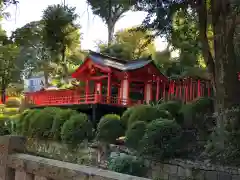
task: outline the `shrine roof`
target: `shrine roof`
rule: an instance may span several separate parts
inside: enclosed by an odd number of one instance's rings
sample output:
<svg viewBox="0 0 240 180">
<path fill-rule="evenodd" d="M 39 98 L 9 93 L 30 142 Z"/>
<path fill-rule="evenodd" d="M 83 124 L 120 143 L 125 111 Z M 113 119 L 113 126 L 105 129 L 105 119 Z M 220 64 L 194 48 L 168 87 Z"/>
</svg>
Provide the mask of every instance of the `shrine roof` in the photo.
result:
<svg viewBox="0 0 240 180">
<path fill-rule="evenodd" d="M 88 56 L 93 62 L 102 66 L 107 66 L 123 71 L 133 70 L 141 68 L 149 64 L 150 63 L 152 63 L 152 59 L 143 58 L 132 60 L 126 61 L 128 60 L 123 60 L 98 53 L 96 52 L 90 51 Z"/>
</svg>

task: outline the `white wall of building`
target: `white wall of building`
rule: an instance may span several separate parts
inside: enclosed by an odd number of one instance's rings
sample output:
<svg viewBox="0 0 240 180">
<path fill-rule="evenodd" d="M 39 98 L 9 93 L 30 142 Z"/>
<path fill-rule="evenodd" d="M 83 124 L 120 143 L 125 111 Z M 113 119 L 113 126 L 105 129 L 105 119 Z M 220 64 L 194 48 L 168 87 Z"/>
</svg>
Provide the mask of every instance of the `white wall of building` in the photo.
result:
<svg viewBox="0 0 240 180">
<path fill-rule="evenodd" d="M 38 76 L 40 77 L 33 77 L 26 79 L 24 79 L 24 91 L 27 92 L 35 92 L 40 90 L 44 87 L 45 83 L 45 80 L 43 76 Z"/>
</svg>

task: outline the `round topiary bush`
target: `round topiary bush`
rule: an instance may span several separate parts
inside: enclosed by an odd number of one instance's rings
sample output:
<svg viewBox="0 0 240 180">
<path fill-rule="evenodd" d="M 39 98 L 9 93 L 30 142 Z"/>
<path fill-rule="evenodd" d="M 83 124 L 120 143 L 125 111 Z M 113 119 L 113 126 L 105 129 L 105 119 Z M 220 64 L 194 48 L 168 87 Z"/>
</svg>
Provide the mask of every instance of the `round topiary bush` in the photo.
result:
<svg viewBox="0 0 240 180">
<path fill-rule="evenodd" d="M 145 122 L 141 121 L 136 121 L 138 122 L 134 122 L 128 129 L 126 133 L 126 146 L 130 148 L 132 148 L 136 150 L 138 149 L 140 140 L 141 140 L 144 135 L 146 129 L 146 125 L 147 125 Z"/>
<path fill-rule="evenodd" d="M 16 122 L 16 133 L 20 135 L 29 136 L 30 122 L 31 119 L 35 118 L 35 114 L 36 116 L 40 110 L 38 109 L 29 109 L 31 110 L 27 110 L 22 113 L 21 114 L 19 118 Z"/>
<path fill-rule="evenodd" d="M 124 112 L 121 117 L 121 121 L 125 128 L 126 130 L 127 128 L 129 119 L 131 115 L 134 110 L 134 107 L 131 107 L 126 110 Z"/>
<path fill-rule="evenodd" d="M 58 114 L 55 115 L 52 127 L 52 131 L 54 135 L 53 134 L 53 139 L 59 141 L 57 140 L 61 140 L 61 130 L 63 125 L 66 121 L 70 119 L 70 117 L 75 115 L 79 113 L 78 112 L 74 110 L 70 109 L 64 109 L 60 110 Z"/>
<path fill-rule="evenodd" d="M 198 99 L 193 102 L 192 103 L 193 110 L 197 113 L 203 113 L 212 112 L 213 114 L 214 108 L 214 102 L 212 98 L 204 97 L 202 97 Z"/>
<path fill-rule="evenodd" d="M 21 99 L 16 97 L 12 97 L 8 98 L 5 104 L 7 108 L 19 108 L 21 105 Z"/>
<path fill-rule="evenodd" d="M 63 142 L 75 146 L 79 144 L 85 140 L 87 140 L 92 137 L 92 123 L 88 120 L 88 116 L 87 115 L 83 113 L 78 113 L 80 114 L 76 114 L 70 117 L 70 119 L 63 124 L 61 131 L 61 138 Z"/>
<path fill-rule="evenodd" d="M 10 116 L 15 115 L 19 113 L 19 109 L 17 108 L 5 108 L 3 112 L 4 114 Z"/>
<path fill-rule="evenodd" d="M 136 122 L 137 121 L 143 121 L 147 123 L 159 118 L 170 119 L 172 119 L 171 115 L 166 111 L 164 110 L 160 110 L 154 107 L 147 105 L 139 105 L 134 107 L 130 116 L 128 120 L 128 127 L 130 127 L 132 123 Z"/>
<path fill-rule="evenodd" d="M 151 122 L 147 125 L 146 131 L 141 141 L 140 151 L 142 154 L 157 157 L 155 158 L 166 159 L 171 158 L 175 156 L 177 151 L 180 146 L 180 141 L 182 134 L 182 130 L 180 126 L 174 121 L 170 120 L 158 119 Z"/>
<path fill-rule="evenodd" d="M 195 112 L 193 108 L 191 103 L 186 103 L 188 104 L 184 104 L 179 111 L 178 116 L 176 118 L 177 123 L 181 125 L 183 127 L 187 128 L 191 128 L 193 127 L 193 123 Z"/>
<path fill-rule="evenodd" d="M 168 111 L 174 118 L 178 115 L 179 110 L 181 109 L 182 105 L 181 101 L 167 101 L 169 102 L 165 102 L 159 105 L 158 107 L 159 109 Z"/>
<path fill-rule="evenodd" d="M 52 139 L 53 136 L 52 127 L 55 116 L 61 111 L 61 109 L 52 107 L 48 107 L 41 110 L 39 110 L 31 117 L 29 125 L 29 135 L 34 138 L 43 139 Z"/>
<path fill-rule="evenodd" d="M 146 176 L 147 170 L 147 168 L 144 162 L 144 160 L 133 156 L 127 155 L 121 155 L 111 158 L 110 159 L 108 163 L 108 168 L 109 170 L 125 174 L 127 174 L 135 176 L 142 177 Z"/>
<path fill-rule="evenodd" d="M 116 140 L 118 138 L 122 136 L 123 136 L 125 131 L 124 126 L 120 120 L 120 118 L 118 115 L 112 114 L 107 114 L 101 118 L 99 124 L 98 122 L 97 131 L 97 139 L 100 141 L 108 143 L 114 143 Z"/>
</svg>

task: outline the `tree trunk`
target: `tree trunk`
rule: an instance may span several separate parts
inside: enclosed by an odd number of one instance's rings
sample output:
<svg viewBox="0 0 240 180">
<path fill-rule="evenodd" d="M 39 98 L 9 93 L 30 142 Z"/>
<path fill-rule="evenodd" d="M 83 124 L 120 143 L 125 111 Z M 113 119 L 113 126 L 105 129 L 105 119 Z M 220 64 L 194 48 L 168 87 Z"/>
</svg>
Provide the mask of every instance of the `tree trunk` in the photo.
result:
<svg viewBox="0 0 240 180">
<path fill-rule="evenodd" d="M 44 67 L 44 71 L 43 74 L 44 72 L 44 77 L 45 83 L 44 84 L 44 88 L 48 88 L 49 86 L 49 76 L 48 72 Z"/>
<path fill-rule="evenodd" d="M 237 119 L 238 113 L 234 112 L 233 107 L 239 106 L 240 100 L 240 95 L 239 97 L 240 89 L 240 84 L 238 80 L 237 72 L 237 68 L 236 57 L 234 49 L 234 34 L 236 26 L 236 15 L 233 9 L 228 6 L 228 0 L 216 0 L 212 2 L 212 7 L 213 15 L 212 19 L 214 38 L 214 49 L 215 59 L 216 95 L 216 107 L 218 114 L 219 120 L 223 121 L 232 119 Z M 225 123 L 221 122 L 219 123 Z"/>
<path fill-rule="evenodd" d="M 204 0 L 198 0 L 198 4 L 197 10 L 199 18 L 200 39 L 202 44 L 202 50 L 204 58 L 211 76 L 212 83 L 215 90 L 215 102 L 216 116 L 220 127 L 223 127 L 224 120 L 228 120 L 229 117 L 236 119 L 237 118 L 236 113 L 230 112 L 229 109 L 234 107 L 238 105 L 240 101 L 239 92 L 240 88 L 240 84 L 238 80 L 237 74 L 237 70 L 235 54 L 234 49 L 234 31 L 235 29 L 234 12 L 228 5 L 228 0 L 212 0 L 211 2 L 212 24 L 214 36 L 214 55 L 212 55 L 210 47 L 208 43 L 207 32 L 208 27 L 206 1 Z"/>
<path fill-rule="evenodd" d="M 64 46 L 62 50 L 62 62 L 63 66 L 62 64 L 63 70 L 63 75 L 64 73 L 63 77 L 65 82 L 68 83 L 68 69 L 66 59 L 66 47 Z"/>
<path fill-rule="evenodd" d="M 2 85 L 1 92 L 1 100 L 4 105 L 6 102 L 6 87 L 3 83 Z"/>
<path fill-rule="evenodd" d="M 108 24 L 108 45 L 110 45 L 111 44 L 113 40 L 114 28 L 114 23 L 110 22 Z"/>
</svg>

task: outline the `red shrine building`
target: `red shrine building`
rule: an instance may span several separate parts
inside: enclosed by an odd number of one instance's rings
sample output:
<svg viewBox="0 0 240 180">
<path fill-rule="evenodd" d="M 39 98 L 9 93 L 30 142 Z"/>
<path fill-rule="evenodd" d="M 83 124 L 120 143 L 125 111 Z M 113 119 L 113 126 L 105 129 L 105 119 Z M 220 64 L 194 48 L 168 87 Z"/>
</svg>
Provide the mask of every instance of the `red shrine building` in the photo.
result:
<svg viewBox="0 0 240 180">
<path fill-rule="evenodd" d="M 151 59 L 139 59 L 130 61 L 122 60 L 91 51 L 83 64 L 71 75 L 76 81 L 74 88 L 61 90 L 49 90 L 26 93 L 25 99 L 36 107 L 51 106 L 78 105 L 91 105 L 95 104 L 102 105 L 107 105 L 113 107 L 127 107 L 139 104 L 154 102 L 161 100 L 170 100 L 174 98 L 181 100 L 185 102 L 191 101 L 199 97 L 212 95 L 212 89 L 209 81 L 205 80 L 188 78 L 184 79 L 170 80 L 162 74 Z"/>
</svg>

